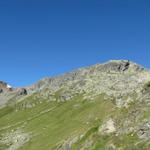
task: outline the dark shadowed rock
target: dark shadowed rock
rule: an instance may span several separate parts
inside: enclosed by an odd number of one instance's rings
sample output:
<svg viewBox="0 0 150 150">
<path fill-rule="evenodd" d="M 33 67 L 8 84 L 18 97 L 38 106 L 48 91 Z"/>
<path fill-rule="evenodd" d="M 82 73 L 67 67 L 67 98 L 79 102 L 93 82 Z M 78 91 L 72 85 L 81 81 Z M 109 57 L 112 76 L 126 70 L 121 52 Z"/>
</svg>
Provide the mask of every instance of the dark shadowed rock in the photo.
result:
<svg viewBox="0 0 150 150">
<path fill-rule="evenodd" d="M 18 95 L 27 95 L 27 90 L 25 88 L 21 88 L 19 91 Z"/>
<path fill-rule="evenodd" d="M 3 89 L 0 89 L 0 93 L 3 93 Z"/>
</svg>

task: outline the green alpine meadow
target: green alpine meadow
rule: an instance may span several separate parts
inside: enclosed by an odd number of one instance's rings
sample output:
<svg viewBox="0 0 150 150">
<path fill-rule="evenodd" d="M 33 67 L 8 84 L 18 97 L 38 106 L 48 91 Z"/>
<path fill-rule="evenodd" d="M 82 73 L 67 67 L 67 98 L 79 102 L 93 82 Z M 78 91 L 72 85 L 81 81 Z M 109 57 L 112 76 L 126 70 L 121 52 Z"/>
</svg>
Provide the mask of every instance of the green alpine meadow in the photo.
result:
<svg viewBox="0 0 150 150">
<path fill-rule="evenodd" d="M 44 78 L 32 85 L 19 88 L 15 88 L 3 81 L 0 81 L 0 150 L 149 150 L 150 148 L 150 70 L 146 69 L 140 65 L 128 60 L 111 60 L 102 64 L 98 64 L 79 69 L 54 77 L 50 77 Z"/>
</svg>

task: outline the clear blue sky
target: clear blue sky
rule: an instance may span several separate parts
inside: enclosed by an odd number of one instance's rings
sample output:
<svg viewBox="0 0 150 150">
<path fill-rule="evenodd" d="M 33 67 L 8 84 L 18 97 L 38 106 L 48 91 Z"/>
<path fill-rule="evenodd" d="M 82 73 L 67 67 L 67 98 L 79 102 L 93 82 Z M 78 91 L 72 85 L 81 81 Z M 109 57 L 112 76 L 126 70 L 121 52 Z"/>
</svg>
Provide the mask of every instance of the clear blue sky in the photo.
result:
<svg viewBox="0 0 150 150">
<path fill-rule="evenodd" d="M 91 65 L 92 64 L 104 62 L 110 59 L 129 59 L 141 64 L 150 69 L 150 0 L 0 0 L 0 79 L 8 82 L 14 86 L 21 86 L 30 84 L 46 76 L 51 76 L 66 72 L 79 67 Z"/>
</svg>

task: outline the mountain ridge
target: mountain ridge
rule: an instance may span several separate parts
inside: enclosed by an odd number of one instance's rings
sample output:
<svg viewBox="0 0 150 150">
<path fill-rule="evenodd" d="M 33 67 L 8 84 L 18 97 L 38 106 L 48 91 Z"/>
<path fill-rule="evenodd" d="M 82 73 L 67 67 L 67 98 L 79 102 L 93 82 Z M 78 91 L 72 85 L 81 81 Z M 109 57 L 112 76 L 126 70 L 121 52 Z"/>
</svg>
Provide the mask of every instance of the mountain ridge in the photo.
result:
<svg viewBox="0 0 150 150">
<path fill-rule="evenodd" d="M 150 71 L 131 61 L 127 60 L 112 60 L 102 64 L 98 64 L 78 69 L 62 75 L 43 79 L 30 86 L 14 89 L 10 92 L 0 93 L 0 100 L 0 149 L 5 150 L 42 150 L 99 150 L 103 149 L 110 150 L 144 150 L 150 148 L 149 139 L 150 141 L 150 120 L 149 116 L 150 112 Z"/>
</svg>

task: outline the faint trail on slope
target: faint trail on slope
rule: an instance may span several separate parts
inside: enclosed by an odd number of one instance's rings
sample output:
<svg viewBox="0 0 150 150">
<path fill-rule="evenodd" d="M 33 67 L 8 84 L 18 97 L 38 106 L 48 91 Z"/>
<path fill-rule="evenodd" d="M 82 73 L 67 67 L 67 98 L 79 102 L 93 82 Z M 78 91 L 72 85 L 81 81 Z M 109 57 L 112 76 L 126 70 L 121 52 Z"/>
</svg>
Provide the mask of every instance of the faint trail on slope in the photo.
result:
<svg viewBox="0 0 150 150">
<path fill-rule="evenodd" d="M 13 127 L 14 127 L 21 124 L 26 123 L 28 121 L 30 121 L 39 117 L 45 114 L 54 110 L 57 106 L 51 108 L 40 112 L 41 113 L 32 117 L 30 117 L 26 120 L 21 122 L 19 122 L 15 124 L 1 128 L 0 131 Z"/>
</svg>

